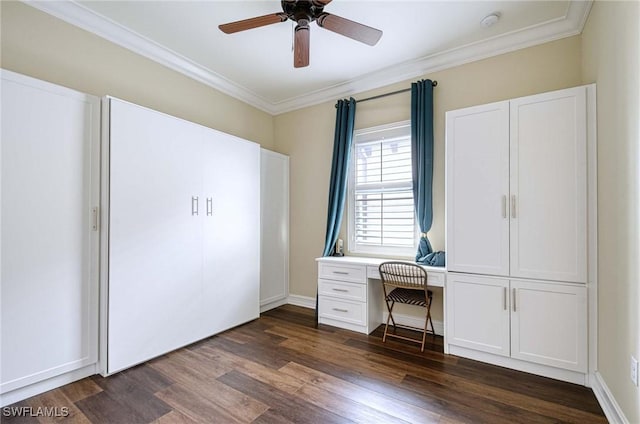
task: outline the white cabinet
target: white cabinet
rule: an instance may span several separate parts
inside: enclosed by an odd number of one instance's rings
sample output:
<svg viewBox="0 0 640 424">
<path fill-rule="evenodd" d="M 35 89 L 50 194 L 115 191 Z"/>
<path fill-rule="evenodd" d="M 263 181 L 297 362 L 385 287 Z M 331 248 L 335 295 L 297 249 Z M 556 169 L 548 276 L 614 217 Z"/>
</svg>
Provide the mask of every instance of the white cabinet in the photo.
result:
<svg viewBox="0 0 640 424">
<path fill-rule="evenodd" d="M 588 174 L 590 167 L 595 173 L 595 155 L 595 135 L 593 124 L 587 121 L 593 119 L 595 86 L 584 86 L 446 112 L 446 165 L 447 305 L 447 342 L 451 353 L 583 384 L 588 362 L 587 319 L 588 254 L 595 261 L 595 245 L 590 246 L 587 235 L 595 230 L 595 200 L 588 195 L 595 192 L 595 174 Z"/>
<path fill-rule="evenodd" d="M 448 314 L 447 319 L 448 344 L 578 372 L 586 372 L 587 362 L 586 340 L 587 336 L 586 313 L 586 287 L 575 284 L 563 284 L 535 281 L 515 280 L 459 274 L 449 274 L 447 285 Z"/>
<path fill-rule="evenodd" d="M 318 322 L 367 334 L 376 329 L 382 321 L 382 310 L 380 306 L 382 298 L 382 286 L 379 282 L 373 283 L 368 283 L 367 264 L 348 263 L 332 258 L 318 258 Z"/>
<path fill-rule="evenodd" d="M 97 359 L 98 315 L 98 234 L 95 228 L 99 189 L 99 138 L 100 106 L 99 99 L 69 89 L 3 70 L 1 74 L 1 207 L 0 326 L 1 351 L 0 356 L 0 404 L 5 405 L 94 373 Z"/>
<path fill-rule="evenodd" d="M 509 293 L 509 280 L 460 274 L 449 274 L 447 281 L 447 333 L 448 343 L 451 344 L 504 356 L 510 356 L 510 330 Z"/>
<path fill-rule="evenodd" d="M 266 149 L 261 149 L 261 269 L 260 302 L 261 312 L 268 310 L 286 303 L 289 292 L 289 157 Z"/>
<path fill-rule="evenodd" d="M 579 87 L 448 112 L 446 116 L 447 144 L 447 266 L 449 271 L 586 283 L 587 257 L 587 186 L 586 87 Z"/>
<path fill-rule="evenodd" d="M 107 332 L 103 341 L 107 363 L 103 373 L 112 373 L 258 317 L 260 245 L 256 237 L 260 230 L 260 150 L 258 145 L 213 130 L 116 99 L 107 99 L 108 172 L 104 179 L 109 205 L 104 234 L 108 242 L 108 256 L 103 258 L 108 275 L 104 288 Z"/>
</svg>

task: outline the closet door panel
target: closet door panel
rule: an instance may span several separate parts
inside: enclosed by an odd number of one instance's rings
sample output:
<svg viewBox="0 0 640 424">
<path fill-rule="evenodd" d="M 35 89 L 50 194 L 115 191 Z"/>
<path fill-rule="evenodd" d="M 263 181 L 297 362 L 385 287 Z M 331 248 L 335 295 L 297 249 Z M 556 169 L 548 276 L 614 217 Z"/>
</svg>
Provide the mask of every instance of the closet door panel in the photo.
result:
<svg viewBox="0 0 640 424">
<path fill-rule="evenodd" d="M 509 186 L 509 102 L 501 102 L 448 112 L 446 116 L 447 125 L 446 129 L 447 169 L 446 191 L 447 215 L 447 268 L 452 271 L 497 275 L 509 275 L 509 213 L 507 201 Z"/>
<path fill-rule="evenodd" d="M 108 352 L 108 370 L 112 372 L 131 366 L 197 340 L 201 334 L 198 325 L 201 320 L 202 305 L 201 218 L 204 210 L 203 201 L 200 194 L 202 182 L 201 165 L 201 134 L 198 126 L 145 108 L 111 99 L 110 157 L 110 208 Z"/>
<path fill-rule="evenodd" d="M 587 233 L 586 198 L 586 95 L 584 86 L 519 99 L 511 100 L 511 190 L 512 200 L 511 241 L 511 276 L 586 283 L 586 262 L 587 258 L 586 239 Z"/>
<path fill-rule="evenodd" d="M 1 112 L 1 198 L 0 323 L 1 350 L 0 355 L 0 394 L 95 363 L 97 359 L 97 233 L 92 231 L 92 207 L 97 205 L 98 184 L 99 118 L 100 104 L 97 98 L 62 87 L 2 70 Z"/>
<path fill-rule="evenodd" d="M 203 271 L 205 322 L 210 335 L 259 317 L 260 257 L 260 150 L 259 145 L 216 131 L 208 130 L 203 146 L 203 197 L 205 201 L 203 209 Z"/>
</svg>

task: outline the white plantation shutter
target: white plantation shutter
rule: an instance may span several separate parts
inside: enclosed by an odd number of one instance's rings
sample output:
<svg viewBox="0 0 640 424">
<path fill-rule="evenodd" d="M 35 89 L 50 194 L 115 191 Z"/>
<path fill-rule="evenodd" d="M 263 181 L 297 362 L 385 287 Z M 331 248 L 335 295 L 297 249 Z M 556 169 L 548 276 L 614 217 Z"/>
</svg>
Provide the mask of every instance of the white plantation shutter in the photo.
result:
<svg viewBox="0 0 640 424">
<path fill-rule="evenodd" d="M 352 159 L 352 177 L 350 181 L 350 251 L 374 251 L 400 254 L 413 251 L 416 243 L 416 233 L 412 186 L 411 149 L 410 128 L 404 124 L 383 130 L 371 131 L 364 134 L 356 134 Z"/>
</svg>

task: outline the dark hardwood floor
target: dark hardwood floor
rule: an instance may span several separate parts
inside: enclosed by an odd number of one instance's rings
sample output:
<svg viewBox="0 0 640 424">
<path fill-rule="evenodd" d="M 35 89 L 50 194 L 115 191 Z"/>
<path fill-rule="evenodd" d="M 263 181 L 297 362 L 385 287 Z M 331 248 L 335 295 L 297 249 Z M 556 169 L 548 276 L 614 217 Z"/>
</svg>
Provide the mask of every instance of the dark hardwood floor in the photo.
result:
<svg viewBox="0 0 640 424">
<path fill-rule="evenodd" d="M 257 320 L 107 378 L 94 376 L 12 405 L 16 407 L 30 407 L 34 416 L 39 408 L 68 408 L 68 417 L 0 417 L 2 423 L 196 423 L 222 423 L 245 422 L 268 423 L 544 423 L 607 423 L 591 390 L 587 388 L 443 354 L 442 338 L 429 337 L 425 352 L 421 353 L 417 344 L 394 340 L 382 344 L 380 327 L 369 336 L 327 326 L 314 327 L 314 311 L 288 305 L 265 313 Z"/>
</svg>

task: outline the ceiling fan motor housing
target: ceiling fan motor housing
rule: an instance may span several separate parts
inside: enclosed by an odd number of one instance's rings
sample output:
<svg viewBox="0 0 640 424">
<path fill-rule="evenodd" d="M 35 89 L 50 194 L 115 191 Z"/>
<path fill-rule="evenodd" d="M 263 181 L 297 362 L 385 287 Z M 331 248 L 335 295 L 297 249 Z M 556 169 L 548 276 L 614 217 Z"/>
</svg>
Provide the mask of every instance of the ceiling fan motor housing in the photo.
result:
<svg viewBox="0 0 640 424">
<path fill-rule="evenodd" d="M 297 22 L 300 27 L 306 27 L 309 23 L 314 21 L 323 14 L 325 3 L 318 0 L 282 0 L 281 3 L 283 11 L 290 20 Z"/>
</svg>

